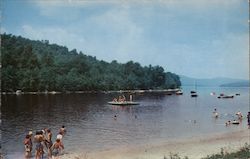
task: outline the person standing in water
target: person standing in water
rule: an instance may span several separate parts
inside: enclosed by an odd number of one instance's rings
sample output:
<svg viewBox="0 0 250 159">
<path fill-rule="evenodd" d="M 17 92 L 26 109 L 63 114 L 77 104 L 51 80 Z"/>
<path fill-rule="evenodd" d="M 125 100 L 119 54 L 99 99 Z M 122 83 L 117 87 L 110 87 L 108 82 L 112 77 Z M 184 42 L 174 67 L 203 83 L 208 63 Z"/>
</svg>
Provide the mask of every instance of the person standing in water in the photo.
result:
<svg viewBox="0 0 250 159">
<path fill-rule="evenodd" d="M 25 153 L 25 159 L 27 159 L 31 157 L 32 144 L 30 140 L 30 135 L 26 135 L 25 139 L 24 139 Z"/>
<path fill-rule="evenodd" d="M 66 133 L 66 129 L 64 125 L 63 124 L 59 131 L 59 134 L 61 131 L 61 135 L 64 136 Z"/>
<path fill-rule="evenodd" d="M 32 154 L 33 144 L 32 140 L 33 132 L 31 131 L 29 131 L 28 134 L 30 136 L 29 140 L 30 139 L 31 148 L 30 152 L 31 151 Z"/>
<path fill-rule="evenodd" d="M 216 108 L 214 108 L 214 110 L 213 114 L 215 118 L 218 118 L 219 115 Z"/>
<path fill-rule="evenodd" d="M 55 143 L 53 144 L 51 148 L 52 156 L 56 158 L 54 159 L 59 159 L 59 157 L 58 157 L 63 149 L 64 149 L 64 145 L 62 143 L 60 139 L 56 139 Z"/>
<path fill-rule="evenodd" d="M 250 129 L 250 113 L 249 111 L 247 117 L 248 125 L 248 129 Z"/>
<path fill-rule="evenodd" d="M 42 131 L 38 131 L 40 132 L 37 132 L 35 136 L 34 137 L 34 138 L 36 142 L 36 146 L 35 151 L 36 149 L 35 155 L 35 159 L 43 159 L 44 149 L 44 147 L 42 143 L 44 140 L 43 141 L 43 136 Z"/>
<path fill-rule="evenodd" d="M 48 147 L 48 158 L 52 158 L 51 146 L 53 145 L 52 138 L 52 133 L 50 129 L 45 130 L 47 131 L 46 144 L 47 149 Z"/>
</svg>

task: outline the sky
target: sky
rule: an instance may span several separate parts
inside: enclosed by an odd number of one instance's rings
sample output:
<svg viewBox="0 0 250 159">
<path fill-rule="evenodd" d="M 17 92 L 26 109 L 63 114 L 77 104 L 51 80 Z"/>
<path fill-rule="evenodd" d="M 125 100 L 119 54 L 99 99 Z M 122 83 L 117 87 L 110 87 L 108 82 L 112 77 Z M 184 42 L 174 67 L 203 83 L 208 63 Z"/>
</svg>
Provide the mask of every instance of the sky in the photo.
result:
<svg viewBox="0 0 250 159">
<path fill-rule="evenodd" d="M 142 66 L 155 65 L 161 65 L 165 70 L 181 75 L 197 78 L 207 78 L 224 77 L 245 79 L 249 79 L 249 9 L 248 0 L 157 0 L 153 1 L 145 0 L 105 0 L 107 1 L 96 0 L 1 0 L 1 32 L 22 36 L 34 40 L 49 40 L 50 43 L 54 43 L 68 47 L 71 51 L 74 48 L 88 55 L 95 56 L 97 59 L 109 62 L 116 60 L 121 63 L 125 63 L 131 60 L 135 62 L 139 62 Z"/>
</svg>

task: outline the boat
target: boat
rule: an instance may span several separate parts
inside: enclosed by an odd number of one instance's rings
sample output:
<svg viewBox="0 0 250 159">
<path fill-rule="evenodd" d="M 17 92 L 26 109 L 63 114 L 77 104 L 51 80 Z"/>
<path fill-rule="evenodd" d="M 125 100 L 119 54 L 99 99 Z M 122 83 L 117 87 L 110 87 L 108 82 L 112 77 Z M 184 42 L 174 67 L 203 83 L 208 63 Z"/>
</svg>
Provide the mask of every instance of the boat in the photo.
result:
<svg viewBox="0 0 250 159">
<path fill-rule="evenodd" d="M 240 122 L 236 120 L 234 120 L 230 123 L 237 125 L 241 123 Z"/>
<path fill-rule="evenodd" d="M 210 95 L 213 96 L 217 94 L 215 92 L 211 92 Z"/>
<path fill-rule="evenodd" d="M 183 92 L 180 90 L 176 92 L 176 95 L 183 95 Z"/>
<path fill-rule="evenodd" d="M 110 101 L 112 102 L 108 102 L 108 104 L 115 105 L 119 105 L 123 106 L 128 105 L 139 105 L 139 103 L 138 102 L 128 101 L 119 102 L 117 101 Z"/>
<path fill-rule="evenodd" d="M 198 97 L 198 94 L 197 93 L 193 93 L 192 92 L 191 97 Z"/>
<path fill-rule="evenodd" d="M 225 95 L 227 96 L 222 96 L 222 98 L 234 98 L 234 95 Z"/>
<path fill-rule="evenodd" d="M 198 95 L 196 91 L 196 86 L 197 88 L 196 82 L 196 80 L 194 86 L 195 84 L 195 92 L 194 90 L 190 91 L 191 95 L 191 97 L 198 97 Z"/>
<path fill-rule="evenodd" d="M 183 95 L 183 94 L 182 90 L 179 90 L 174 93 L 177 95 Z"/>
<path fill-rule="evenodd" d="M 234 95 L 224 95 L 223 96 L 219 96 L 216 98 L 234 98 Z"/>
</svg>

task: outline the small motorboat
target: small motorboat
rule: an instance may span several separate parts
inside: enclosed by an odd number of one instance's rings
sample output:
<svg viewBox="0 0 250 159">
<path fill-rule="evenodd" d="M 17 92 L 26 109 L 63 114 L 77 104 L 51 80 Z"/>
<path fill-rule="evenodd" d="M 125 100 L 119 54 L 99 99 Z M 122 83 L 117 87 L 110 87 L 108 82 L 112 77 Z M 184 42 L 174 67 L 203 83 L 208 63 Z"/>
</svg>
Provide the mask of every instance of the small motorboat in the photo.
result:
<svg viewBox="0 0 250 159">
<path fill-rule="evenodd" d="M 234 95 L 225 95 L 227 96 L 222 96 L 222 98 L 234 98 Z"/>
<path fill-rule="evenodd" d="M 180 90 L 176 92 L 176 95 L 183 95 L 183 92 Z"/>
<path fill-rule="evenodd" d="M 120 102 L 116 101 L 110 101 L 112 102 L 108 102 L 108 104 L 115 105 L 119 105 L 123 106 L 130 105 L 139 105 L 139 103 L 138 102 L 128 101 L 124 101 Z"/>
<path fill-rule="evenodd" d="M 196 91 L 190 91 L 191 95 L 193 93 L 196 93 Z"/>
<path fill-rule="evenodd" d="M 217 94 L 215 92 L 211 92 L 210 95 L 213 96 Z"/>
<path fill-rule="evenodd" d="M 197 93 L 193 93 L 192 92 L 191 97 L 198 97 L 198 94 Z"/>
<path fill-rule="evenodd" d="M 234 98 L 234 95 L 226 95 L 224 96 L 219 96 L 216 98 Z"/>
<path fill-rule="evenodd" d="M 241 123 L 240 122 L 236 120 L 234 120 L 230 123 L 237 125 Z"/>
</svg>

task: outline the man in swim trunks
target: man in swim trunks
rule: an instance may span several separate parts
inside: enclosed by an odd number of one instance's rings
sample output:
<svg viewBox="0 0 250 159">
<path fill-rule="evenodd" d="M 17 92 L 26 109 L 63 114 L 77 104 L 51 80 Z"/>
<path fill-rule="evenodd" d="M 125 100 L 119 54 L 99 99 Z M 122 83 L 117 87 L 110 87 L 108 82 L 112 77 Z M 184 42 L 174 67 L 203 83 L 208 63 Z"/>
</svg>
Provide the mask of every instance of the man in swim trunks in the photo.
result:
<svg viewBox="0 0 250 159">
<path fill-rule="evenodd" d="M 45 130 L 47 131 L 46 138 L 46 145 L 48 152 L 48 158 L 52 158 L 51 146 L 53 145 L 52 140 L 52 133 L 50 129 Z"/>
<path fill-rule="evenodd" d="M 43 132 L 41 131 L 37 131 L 35 136 L 34 137 L 34 141 L 36 144 L 35 151 L 36 149 L 35 154 L 35 159 L 39 159 L 43 158 L 44 150 L 43 151 L 44 147 L 42 143 L 44 140 L 43 136 Z"/>
</svg>

